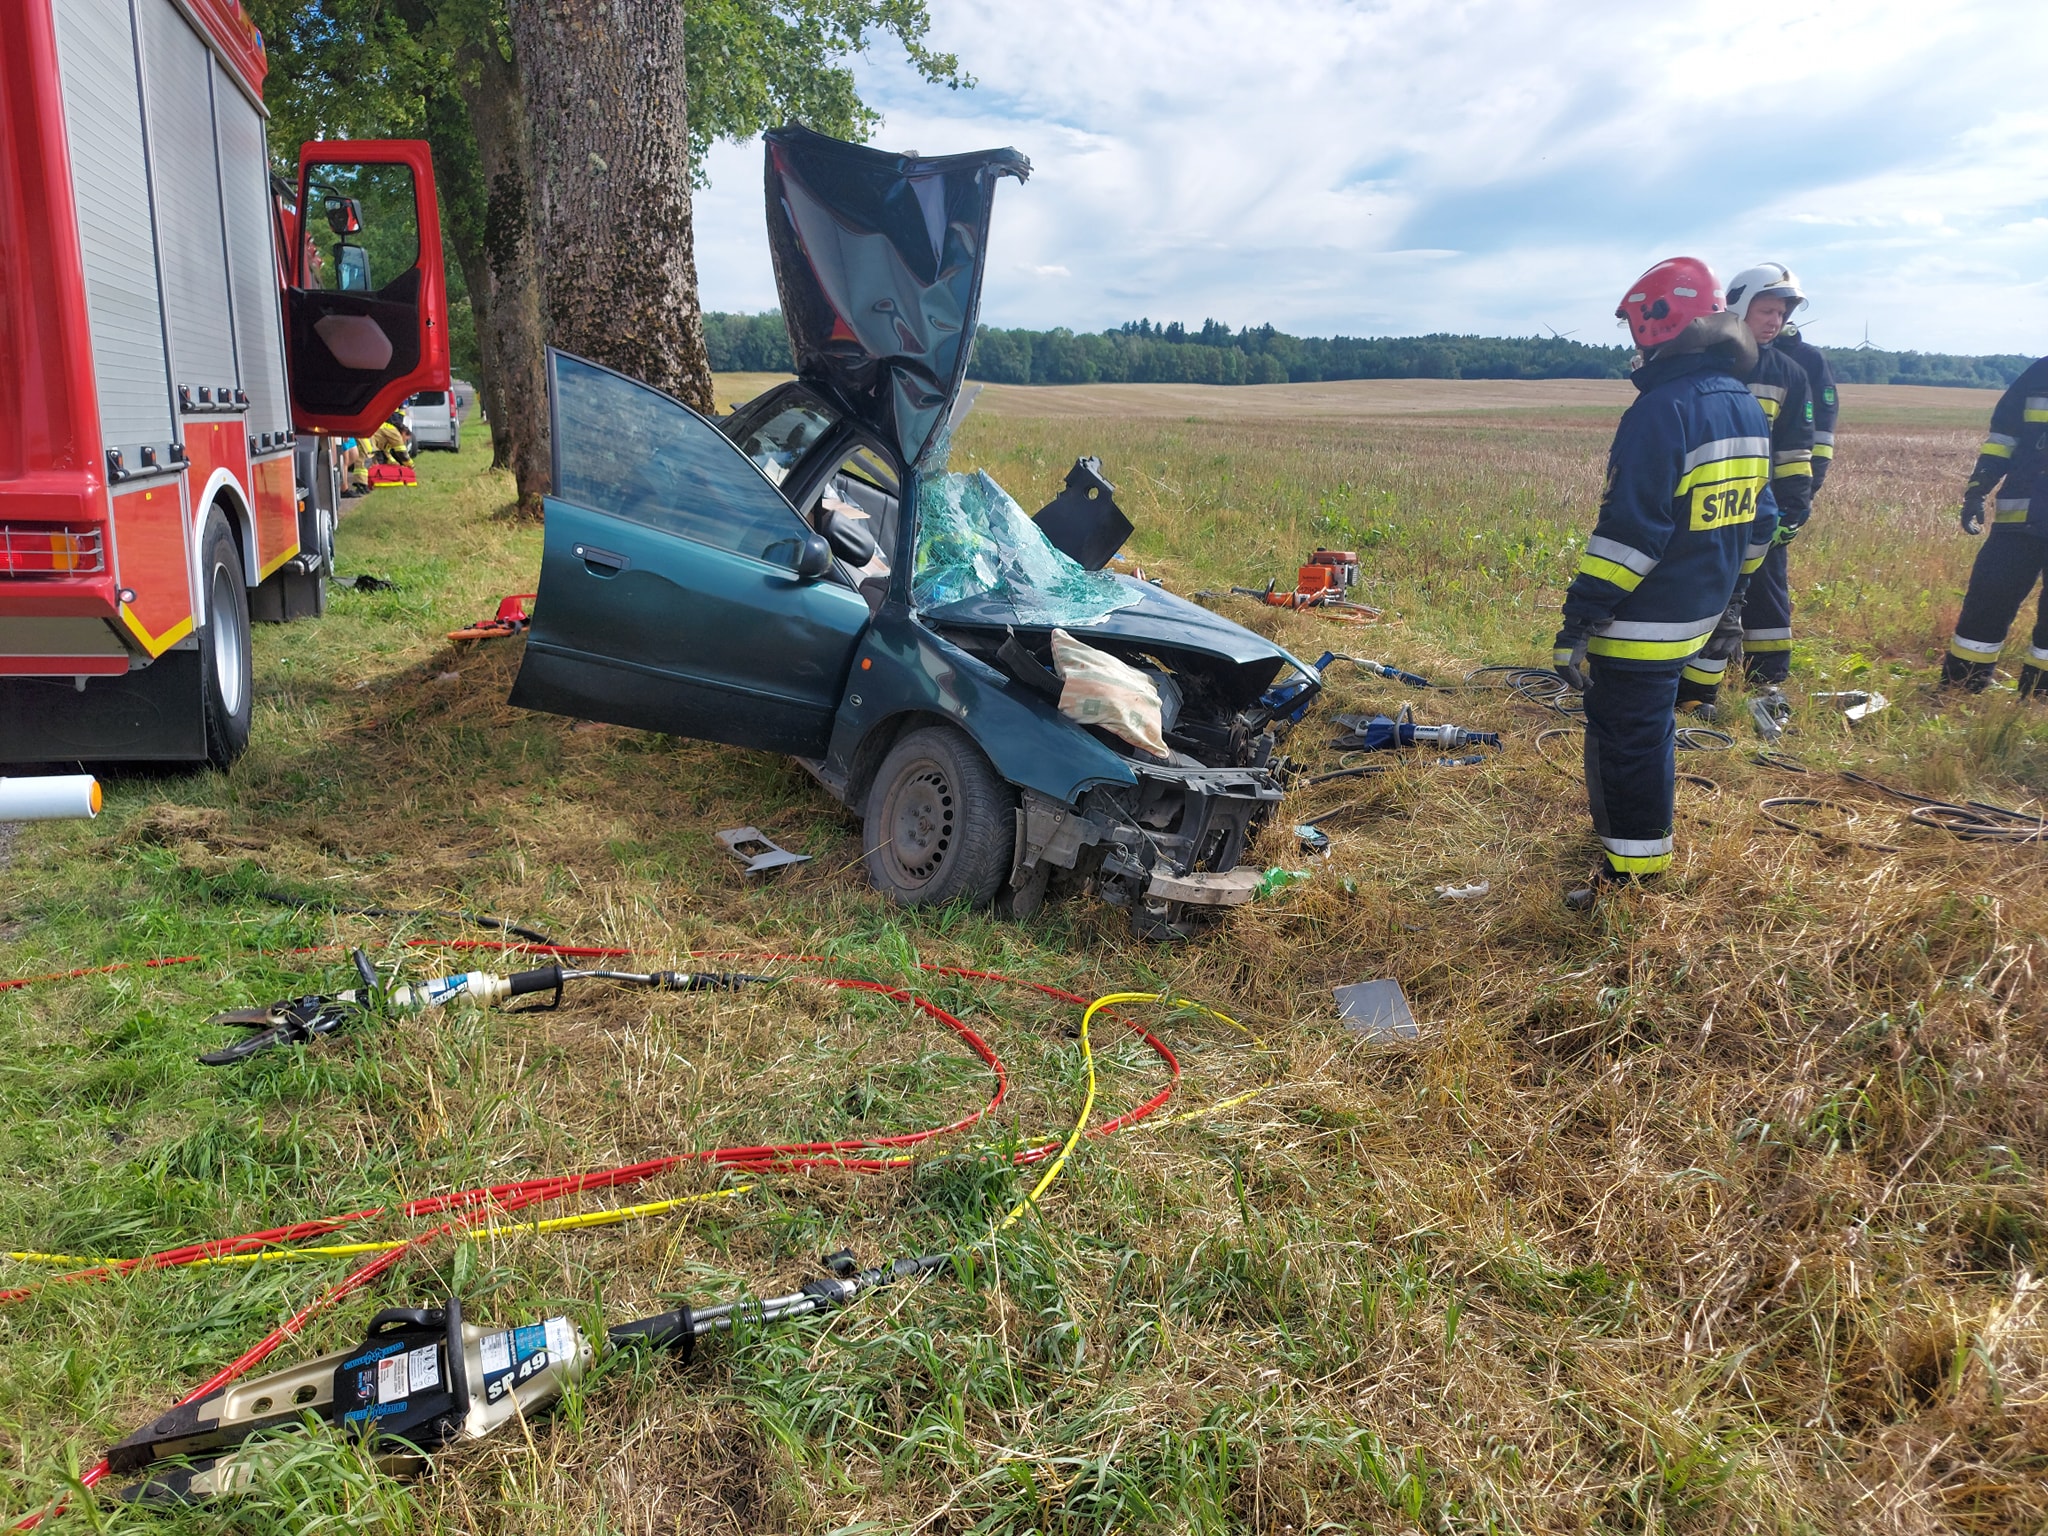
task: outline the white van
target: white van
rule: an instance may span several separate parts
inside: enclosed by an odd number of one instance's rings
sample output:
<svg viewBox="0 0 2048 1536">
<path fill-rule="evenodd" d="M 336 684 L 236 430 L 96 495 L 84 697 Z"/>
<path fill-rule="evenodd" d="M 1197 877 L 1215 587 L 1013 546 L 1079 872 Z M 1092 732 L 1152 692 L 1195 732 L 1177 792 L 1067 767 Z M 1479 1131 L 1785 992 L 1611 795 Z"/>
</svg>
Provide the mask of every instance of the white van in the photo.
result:
<svg viewBox="0 0 2048 1536">
<path fill-rule="evenodd" d="M 451 403 L 451 395 L 445 391 L 424 391 L 411 396 L 405 410 L 405 424 L 412 434 L 414 451 L 432 448 L 460 451 L 460 426 Z"/>
</svg>

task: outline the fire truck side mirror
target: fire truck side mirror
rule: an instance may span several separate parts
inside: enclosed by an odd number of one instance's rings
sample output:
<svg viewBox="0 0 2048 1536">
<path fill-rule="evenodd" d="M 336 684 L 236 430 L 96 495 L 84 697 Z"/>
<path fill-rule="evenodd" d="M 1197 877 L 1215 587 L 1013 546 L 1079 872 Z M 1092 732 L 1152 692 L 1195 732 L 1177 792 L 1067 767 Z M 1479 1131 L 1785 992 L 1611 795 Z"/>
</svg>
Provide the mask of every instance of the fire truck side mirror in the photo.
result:
<svg viewBox="0 0 2048 1536">
<path fill-rule="evenodd" d="M 332 196 L 326 199 L 325 209 L 327 220 L 332 231 L 339 236 L 361 233 L 363 226 L 361 201 L 352 197 Z"/>
<path fill-rule="evenodd" d="M 335 247 L 333 252 L 337 279 L 336 286 L 339 291 L 368 293 L 374 290 L 368 252 L 360 246 L 341 244 Z"/>
</svg>

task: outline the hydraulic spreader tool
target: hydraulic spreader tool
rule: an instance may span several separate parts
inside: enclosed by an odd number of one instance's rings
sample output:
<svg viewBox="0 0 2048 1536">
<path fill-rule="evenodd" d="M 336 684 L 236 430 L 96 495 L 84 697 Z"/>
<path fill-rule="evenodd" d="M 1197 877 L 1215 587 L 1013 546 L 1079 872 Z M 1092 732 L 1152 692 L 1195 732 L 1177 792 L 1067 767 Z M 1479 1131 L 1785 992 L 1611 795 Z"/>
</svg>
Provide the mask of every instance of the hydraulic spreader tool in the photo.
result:
<svg viewBox="0 0 2048 1536">
<path fill-rule="evenodd" d="M 109 1450 L 107 1464 L 115 1475 L 143 1474 L 121 1497 L 150 1503 L 189 1504 L 244 1490 L 255 1480 L 276 1440 L 251 1441 L 269 1431 L 303 1428 L 310 1419 L 367 1442 L 385 1471 L 421 1471 L 428 1453 L 455 1442 L 481 1439 L 548 1406 L 592 1367 L 597 1352 L 572 1321 L 560 1315 L 520 1327 L 490 1328 L 465 1321 L 458 1297 L 435 1309 L 391 1308 L 375 1314 L 362 1343 L 268 1375 L 232 1384 L 165 1413 Z M 929 1254 L 863 1270 L 848 1249 L 821 1258 L 824 1273 L 787 1295 L 670 1311 L 609 1327 L 606 1340 L 611 1350 L 641 1345 L 690 1358 L 698 1338 L 739 1326 L 764 1325 L 844 1307 L 872 1290 L 923 1276 L 950 1263 L 951 1254 Z"/>
<path fill-rule="evenodd" d="M 199 1056 L 200 1063 L 215 1067 L 241 1061 L 271 1046 L 306 1043 L 359 1019 L 387 1013 L 442 1005 L 462 997 L 487 1005 L 526 995 L 552 993 L 549 1009 L 559 1004 L 565 982 L 599 980 L 663 991 L 734 991 L 747 984 L 772 982 L 776 978 L 742 973 L 664 971 L 641 973 L 604 970 L 571 970 L 553 965 L 503 976 L 485 972 L 469 972 L 388 988 L 381 985 L 363 950 L 355 949 L 351 957 L 363 985 L 333 995 L 317 994 L 278 1001 L 263 1007 L 230 1010 L 214 1015 L 210 1022 L 251 1030 L 250 1036 Z"/>
</svg>

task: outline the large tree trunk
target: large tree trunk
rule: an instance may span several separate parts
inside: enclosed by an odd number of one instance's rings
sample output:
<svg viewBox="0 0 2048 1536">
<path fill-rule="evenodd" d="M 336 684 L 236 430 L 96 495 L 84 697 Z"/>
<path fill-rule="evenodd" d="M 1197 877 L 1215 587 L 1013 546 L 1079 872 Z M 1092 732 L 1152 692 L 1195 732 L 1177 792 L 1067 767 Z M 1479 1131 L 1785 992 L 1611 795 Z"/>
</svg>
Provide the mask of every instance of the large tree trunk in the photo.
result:
<svg viewBox="0 0 2048 1536">
<path fill-rule="evenodd" d="M 539 517 L 541 499 L 551 488 L 541 312 L 534 235 L 527 111 L 520 90 L 520 74 L 488 35 L 465 44 L 458 54 L 456 78 L 473 130 L 486 193 L 477 275 L 458 246 L 474 303 L 483 296 L 476 314 L 480 352 L 494 381 L 484 398 L 493 431 L 494 462 L 513 470 L 520 515 Z"/>
<path fill-rule="evenodd" d="M 511 0 L 509 11 L 534 153 L 535 221 L 547 338 L 554 344 L 647 382 L 708 413 L 712 408 L 711 375 L 703 337 L 694 258 L 683 12 L 680 0 Z"/>
</svg>

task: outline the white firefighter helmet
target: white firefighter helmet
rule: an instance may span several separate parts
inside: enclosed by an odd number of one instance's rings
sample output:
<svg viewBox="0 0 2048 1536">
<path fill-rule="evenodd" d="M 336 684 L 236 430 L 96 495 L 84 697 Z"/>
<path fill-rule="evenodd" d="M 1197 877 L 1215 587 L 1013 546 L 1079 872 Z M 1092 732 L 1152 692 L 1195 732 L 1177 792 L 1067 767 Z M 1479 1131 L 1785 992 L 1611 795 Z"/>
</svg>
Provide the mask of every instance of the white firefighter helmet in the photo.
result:
<svg viewBox="0 0 2048 1536">
<path fill-rule="evenodd" d="M 1808 301 L 1796 276 L 1788 267 L 1778 263 L 1764 262 L 1739 272 L 1727 284 L 1726 299 L 1728 307 L 1737 317 L 1746 319 L 1751 302 L 1758 297 L 1771 296 L 1782 298 L 1786 303 L 1786 320 Z"/>
</svg>

